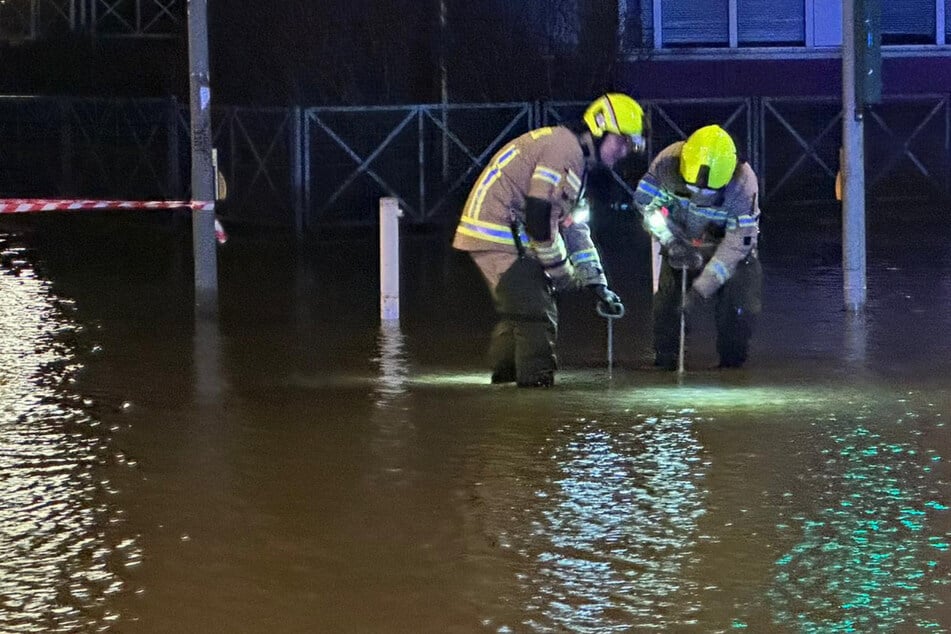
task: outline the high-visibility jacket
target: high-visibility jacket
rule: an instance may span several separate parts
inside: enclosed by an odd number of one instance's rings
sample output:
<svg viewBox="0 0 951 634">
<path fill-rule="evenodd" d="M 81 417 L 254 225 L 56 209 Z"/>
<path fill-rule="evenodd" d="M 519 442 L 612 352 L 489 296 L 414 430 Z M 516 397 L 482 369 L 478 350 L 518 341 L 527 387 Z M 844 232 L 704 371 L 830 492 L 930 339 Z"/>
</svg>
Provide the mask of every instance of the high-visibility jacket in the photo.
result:
<svg viewBox="0 0 951 634">
<path fill-rule="evenodd" d="M 705 297 L 709 296 L 724 284 L 735 272 L 739 263 L 752 254 L 756 254 L 759 230 L 758 183 L 756 175 L 748 163 L 739 162 L 731 180 L 710 200 L 704 200 L 688 191 L 679 169 L 680 157 L 684 142 L 677 142 L 662 150 L 653 160 L 646 175 L 640 180 L 633 201 L 645 216 L 645 224 L 662 243 L 677 238 L 709 246 L 700 250 L 704 253 L 705 265 L 701 273 L 693 283 L 693 287 Z"/>
<path fill-rule="evenodd" d="M 587 166 L 593 162 L 594 150 L 589 141 L 565 127 L 557 126 L 537 129 L 523 134 L 507 144 L 493 156 L 471 189 L 456 231 L 453 247 L 465 251 L 502 251 L 518 257 L 511 224 L 516 223 L 527 256 L 537 258 L 558 290 L 606 283 L 599 254 L 593 243 L 587 222 L 574 220 L 572 214 L 581 196 Z M 551 241 L 537 242 L 530 239 L 521 228 L 525 220 L 523 211 L 527 195 L 550 203 Z"/>
</svg>

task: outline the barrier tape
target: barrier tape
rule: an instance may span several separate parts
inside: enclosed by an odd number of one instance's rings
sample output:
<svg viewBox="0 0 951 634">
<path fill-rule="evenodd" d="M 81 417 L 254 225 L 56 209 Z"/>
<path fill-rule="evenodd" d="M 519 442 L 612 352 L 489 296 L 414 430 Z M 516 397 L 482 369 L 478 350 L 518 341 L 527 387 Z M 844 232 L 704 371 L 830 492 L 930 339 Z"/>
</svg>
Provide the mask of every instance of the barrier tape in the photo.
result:
<svg viewBox="0 0 951 634">
<path fill-rule="evenodd" d="M 0 199 L 0 213 L 21 213 L 60 210 L 109 209 L 161 209 L 190 208 L 194 210 L 213 211 L 215 207 L 215 201 L 185 201 L 181 200 L 165 201 L 107 200 L 69 199 L 17 199 Z"/>
<path fill-rule="evenodd" d="M 183 200 L 159 201 L 111 200 L 67 199 L 14 199 L 0 199 L 0 213 L 25 213 L 47 211 L 72 211 L 92 209 L 122 209 L 145 210 L 174 209 L 189 208 L 195 211 L 215 211 L 215 201 L 187 201 Z M 214 222 L 216 239 L 219 244 L 224 244 L 228 237 L 217 217 Z"/>
</svg>

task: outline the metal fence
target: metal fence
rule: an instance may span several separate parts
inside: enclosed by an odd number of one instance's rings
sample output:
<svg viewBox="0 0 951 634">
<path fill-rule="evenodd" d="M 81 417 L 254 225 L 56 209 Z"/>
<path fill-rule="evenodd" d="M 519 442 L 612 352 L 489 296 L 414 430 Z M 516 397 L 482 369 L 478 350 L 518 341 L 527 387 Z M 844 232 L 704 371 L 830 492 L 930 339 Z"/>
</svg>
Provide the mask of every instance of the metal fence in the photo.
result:
<svg viewBox="0 0 951 634">
<path fill-rule="evenodd" d="M 220 206 L 220 215 L 234 223 L 283 228 L 302 234 L 326 226 L 375 224 L 380 196 L 398 197 L 408 222 L 416 224 L 453 224 L 470 186 L 493 153 L 509 139 L 533 128 L 579 118 L 586 102 L 521 102 L 517 103 L 300 108 L 254 108 L 219 106 L 213 109 L 214 141 L 230 195 Z M 187 108 L 173 100 L 106 100 L 27 97 L 0 97 L 0 194 L 6 197 L 177 198 L 188 197 L 189 151 Z M 650 124 L 647 159 L 699 126 L 718 122 L 730 131 L 759 176 L 763 208 L 833 202 L 841 132 L 841 106 L 836 100 L 817 98 L 740 98 L 703 100 L 691 99 L 644 102 Z M 949 94 L 891 97 L 868 114 L 866 122 L 866 156 L 869 199 L 908 198 L 946 200 L 951 192 Z M 618 173 L 618 196 L 630 190 L 647 165 L 642 161 Z"/>
<path fill-rule="evenodd" d="M 70 32 L 86 33 L 100 37 L 166 38 L 180 36 L 184 28 L 187 9 L 187 0 L 4 0 L 0 2 L 0 40 L 16 42 L 66 34 Z"/>
</svg>

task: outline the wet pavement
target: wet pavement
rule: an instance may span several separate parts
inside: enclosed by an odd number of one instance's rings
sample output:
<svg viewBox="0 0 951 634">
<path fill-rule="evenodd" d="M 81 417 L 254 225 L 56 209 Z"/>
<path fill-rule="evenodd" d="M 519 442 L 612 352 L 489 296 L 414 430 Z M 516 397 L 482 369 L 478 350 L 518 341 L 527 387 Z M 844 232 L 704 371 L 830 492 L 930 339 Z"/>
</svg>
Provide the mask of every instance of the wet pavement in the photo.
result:
<svg viewBox="0 0 951 634">
<path fill-rule="evenodd" d="M 951 371 L 951 257 L 942 226 L 872 224 L 869 231 L 868 311 L 860 318 L 844 313 L 838 227 L 763 223 L 764 310 L 745 369 L 717 372 L 710 320 L 690 333 L 686 377 L 640 369 L 650 360 L 650 284 L 646 243 L 637 233 L 605 232 L 602 240 L 609 273 L 629 312 L 614 328 L 614 368 L 606 372 L 606 326 L 583 294 L 563 299 L 558 385 L 549 391 L 489 385 L 483 357 L 494 317 L 477 271 L 440 236 L 404 230 L 402 319 L 381 328 L 373 233 L 352 232 L 303 244 L 235 232 L 220 254 L 220 320 L 206 323 L 192 317 L 189 237 L 107 213 L 93 219 L 47 217 L 0 233 L 0 632 L 625 632 L 629 631 L 884 632 L 951 630 L 951 479 L 947 377 Z"/>
</svg>

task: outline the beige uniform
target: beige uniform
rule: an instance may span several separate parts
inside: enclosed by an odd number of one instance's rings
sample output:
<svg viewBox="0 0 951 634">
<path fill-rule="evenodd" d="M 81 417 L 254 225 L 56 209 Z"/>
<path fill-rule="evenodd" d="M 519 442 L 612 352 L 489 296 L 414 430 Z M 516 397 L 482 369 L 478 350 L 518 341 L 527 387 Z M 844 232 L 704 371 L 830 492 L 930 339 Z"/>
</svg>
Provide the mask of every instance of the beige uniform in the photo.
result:
<svg viewBox="0 0 951 634">
<path fill-rule="evenodd" d="M 740 263 L 751 254 L 756 255 L 760 212 L 757 201 L 758 183 L 756 175 L 747 163 L 740 163 L 730 181 L 715 196 L 714 200 L 702 200 L 690 194 L 679 171 L 680 157 L 684 142 L 677 142 L 662 150 L 653 160 L 646 175 L 640 180 L 635 196 L 635 202 L 642 213 L 656 203 L 668 211 L 667 223 L 677 228 L 680 237 L 713 245 L 713 249 L 703 249 L 705 267 L 693 286 L 705 297 L 710 296 L 732 276 Z"/>
<path fill-rule="evenodd" d="M 586 165 L 594 149 L 583 147 L 577 134 L 564 127 L 547 127 L 534 130 L 517 137 L 494 155 L 470 191 L 453 242 L 455 248 L 469 252 L 485 276 L 491 289 L 497 287 L 499 276 L 515 262 L 517 255 L 511 224 L 515 220 L 527 256 L 538 260 L 557 289 L 562 290 L 595 284 L 606 284 L 599 255 L 591 239 L 588 224 L 572 220 L 572 212 L 581 196 Z M 520 228 L 524 223 L 523 210 L 527 196 L 550 202 L 551 241 L 533 242 Z"/>
</svg>

